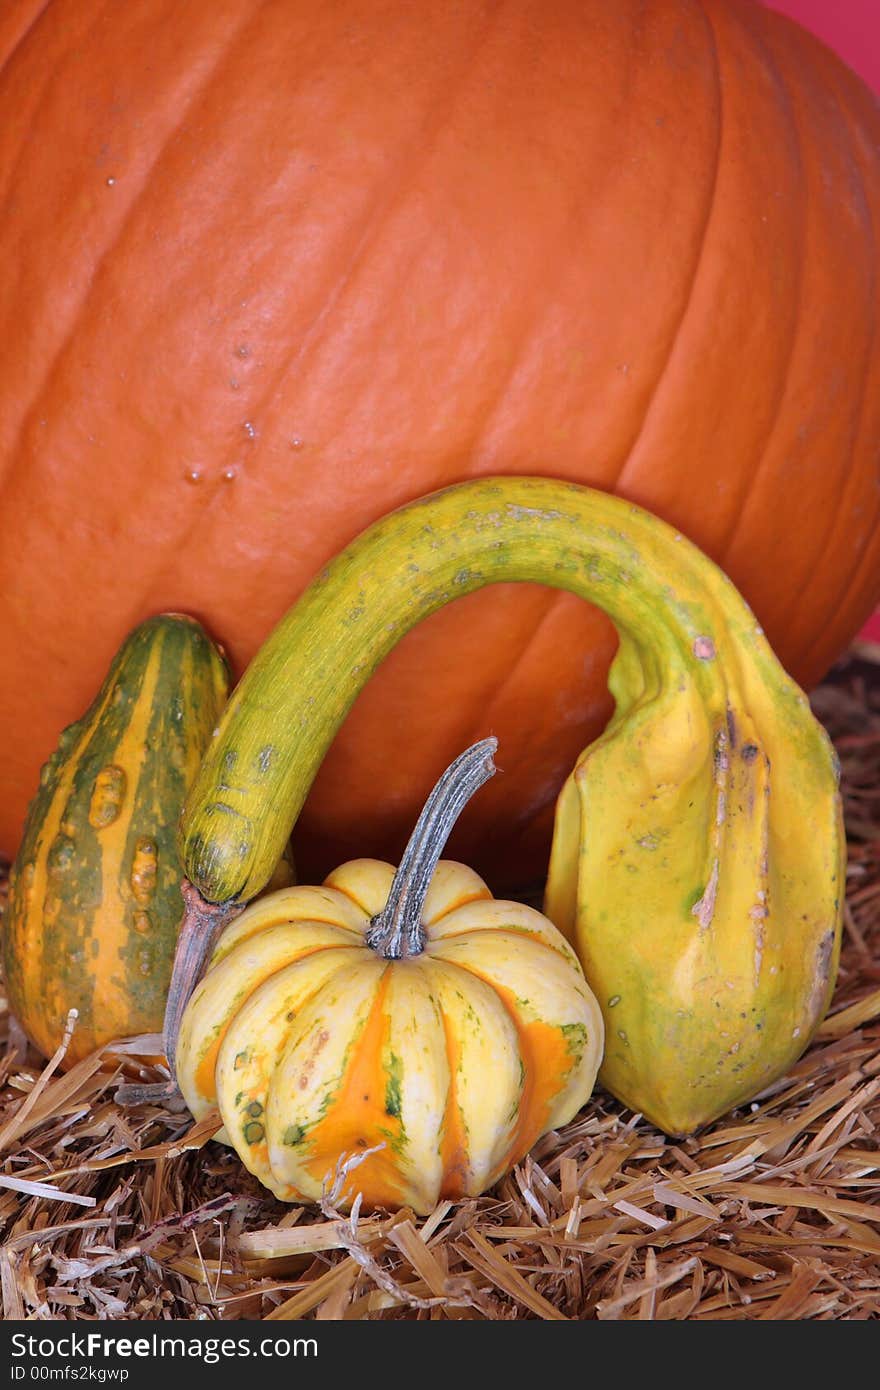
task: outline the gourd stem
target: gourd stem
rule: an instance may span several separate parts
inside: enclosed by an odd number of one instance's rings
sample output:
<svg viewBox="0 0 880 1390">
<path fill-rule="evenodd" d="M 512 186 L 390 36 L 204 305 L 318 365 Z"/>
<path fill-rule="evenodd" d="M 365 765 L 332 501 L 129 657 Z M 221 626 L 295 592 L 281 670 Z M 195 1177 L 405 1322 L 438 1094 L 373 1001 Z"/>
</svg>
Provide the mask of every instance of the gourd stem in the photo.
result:
<svg viewBox="0 0 880 1390">
<path fill-rule="evenodd" d="M 410 958 L 419 954 L 424 950 L 425 933 L 421 918 L 427 892 L 441 854 L 458 817 L 471 797 L 496 771 L 492 755 L 497 749 L 497 739 L 490 737 L 471 746 L 446 769 L 430 794 L 409 840 L 392 883 L 385 907 L 373 919 L 366 936 L 367 944 L 386 959 Z"/>
<path fill-rule="evenodd" d="M 180 886 L 185 908 L 179 932 L 166 1004 L 163 1027 L 165 1053 L 172 1080 L 176 1085 L 176 1051 L 181 1022 L 190 997 L 201 977 L 211 953 L 224 928 L 243 910 L 243 905 L 233 903 L 217 905 L 206 902 L 196 888 L 185 878 Z"/>
<path fill-rule="evenodd" d="M 177 1047 L 182 1020 L 189 1000 L 204 971 L 213 949 L 226 926 L 243 911 L 243 904 L 231 903 L 217 905 L 207 902 L 193 885 L 185 877 L 180 886 L 185 910 L 179 931 L 163 1021 L 163 1042 L 166 1061 L 170 1074 L 170 1081 L 153 1084 L 124 1084 L 117 1089 L 114 1099 L 123 1107 L 154 1103 L 169 1109 L 178 1109 L 182 1104 L 176 1073 Z"/>
</svg>

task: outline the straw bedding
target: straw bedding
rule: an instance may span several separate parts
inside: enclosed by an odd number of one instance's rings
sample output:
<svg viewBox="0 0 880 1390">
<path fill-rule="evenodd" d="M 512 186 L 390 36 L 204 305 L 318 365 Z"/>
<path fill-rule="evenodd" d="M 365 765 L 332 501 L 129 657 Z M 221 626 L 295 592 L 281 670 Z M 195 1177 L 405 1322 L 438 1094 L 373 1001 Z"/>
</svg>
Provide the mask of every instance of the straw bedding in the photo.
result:
<svg viewBox="0 0 880 1390">
<path fill-rule="evenodd" d="M 113 1100 L 119 1072 L 95 1055 L 65 1073 L 31 1054 L 4 1005 L 0 1026 L 0 1290 L 6 1319 L 693 1319 L 877 1319 L 880 1307 L 880 651 L 856 651 L 813 696 L 814 708 L 836 741 L 842 764 L 850 852 L 844 942 L 836 996 L 818 1038 L 789 1075 L 752 1103 L 685 1141 L 672 1142 L 599 1090 L 573 1123 L 541 1140 L 524 1164 L 480 1200 L 442 1205 L 426 1220 L 406 1211 L 351 1221 L 336 1215 L 331 1188 L 321 1211 L 281 1205 L 248 1176 L 232 1152 L 210 1142 L 215 1123 L 150 1106 L 124 1111 Z"/>
</svg>

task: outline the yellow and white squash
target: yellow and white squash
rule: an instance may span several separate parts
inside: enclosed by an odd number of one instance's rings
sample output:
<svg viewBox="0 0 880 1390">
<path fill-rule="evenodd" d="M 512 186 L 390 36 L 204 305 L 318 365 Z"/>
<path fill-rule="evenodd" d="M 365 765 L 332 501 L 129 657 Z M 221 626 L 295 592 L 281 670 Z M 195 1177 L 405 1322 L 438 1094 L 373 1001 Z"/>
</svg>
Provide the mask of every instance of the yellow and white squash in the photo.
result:
<svg viewBox="0 0 880 1390">
<path fill-rule="evenodd" d="M 337 869 L 322 885 L 285 888 L 254 903 L 226 928 L 184 1014 L 176 1049 L 177 1082 L 197 1118 L 219 1105 L 225 1128 L 221 1136 L 234 1146 L 247 1168 L 284 1201 L 318 1201 L 345 1158 L 366 1155 L 347 1177 L 339 1200 L 350 1203 L 359 1192 L 363 1205 L 431 1211 L 439 1199 L 480 1194 L 520 1160 L 544 1132 L 570 1120 L 591 1095 L 602 1051 L 603 1017 L 573 951 L 544 915 L 520 903 L 495 901 L 481 877 L 463 865 L 438 859 L 452 824 L 467 797 L 492 773 L 492 739 L 463 753 L 436 785 L 398 869 L 377 860 L 354 860 Z"/>
</svg>

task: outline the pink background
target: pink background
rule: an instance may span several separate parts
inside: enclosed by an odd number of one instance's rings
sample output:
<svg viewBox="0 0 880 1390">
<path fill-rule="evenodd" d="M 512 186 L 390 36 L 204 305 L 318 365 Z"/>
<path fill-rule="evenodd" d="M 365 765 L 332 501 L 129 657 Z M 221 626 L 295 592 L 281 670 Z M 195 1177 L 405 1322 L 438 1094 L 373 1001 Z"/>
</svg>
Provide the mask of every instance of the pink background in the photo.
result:
<svg viewBox="0 0 880 1390">
<path fill-rule="evenodd" d="M 880 92 L 880 0 L 768 0 L 770 7 L 788 15 L 810 29 L 832 48 L 876 90 Z M 880 643 L 880 609 L 863 630 L 862 636 Z"/>
<path fill-rule="evenodd" d="M 788 15 L 816 34 L 833 49 L 876 90 L 880 90 L 880 0 L 766 0 L 770 7 Z"/>
</svg>

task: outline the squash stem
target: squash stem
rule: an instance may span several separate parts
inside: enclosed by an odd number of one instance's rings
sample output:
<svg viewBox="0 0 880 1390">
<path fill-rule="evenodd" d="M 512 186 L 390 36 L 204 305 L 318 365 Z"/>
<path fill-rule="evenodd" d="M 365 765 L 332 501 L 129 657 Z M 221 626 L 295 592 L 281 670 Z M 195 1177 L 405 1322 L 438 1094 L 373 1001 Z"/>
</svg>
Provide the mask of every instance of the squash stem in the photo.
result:
<svg viewBox="0 0 880 1390">
<path fill-rule="evenodd" d="M 496 771 L 493 755 L 497 748 L 497 739 L 490 737 L 471 746 L 446 769 L 430 794 L 409 840 L 394 878 L 385 907 L 373 919 L 366 935 L 367 944 L 385 959 L 404 959 L 420 955 L 424 948 L 425 932 L 421 918 L 428 889 L 441 854 L 452 830 L 464 807 L 474 794 Z"/>
</svg>

